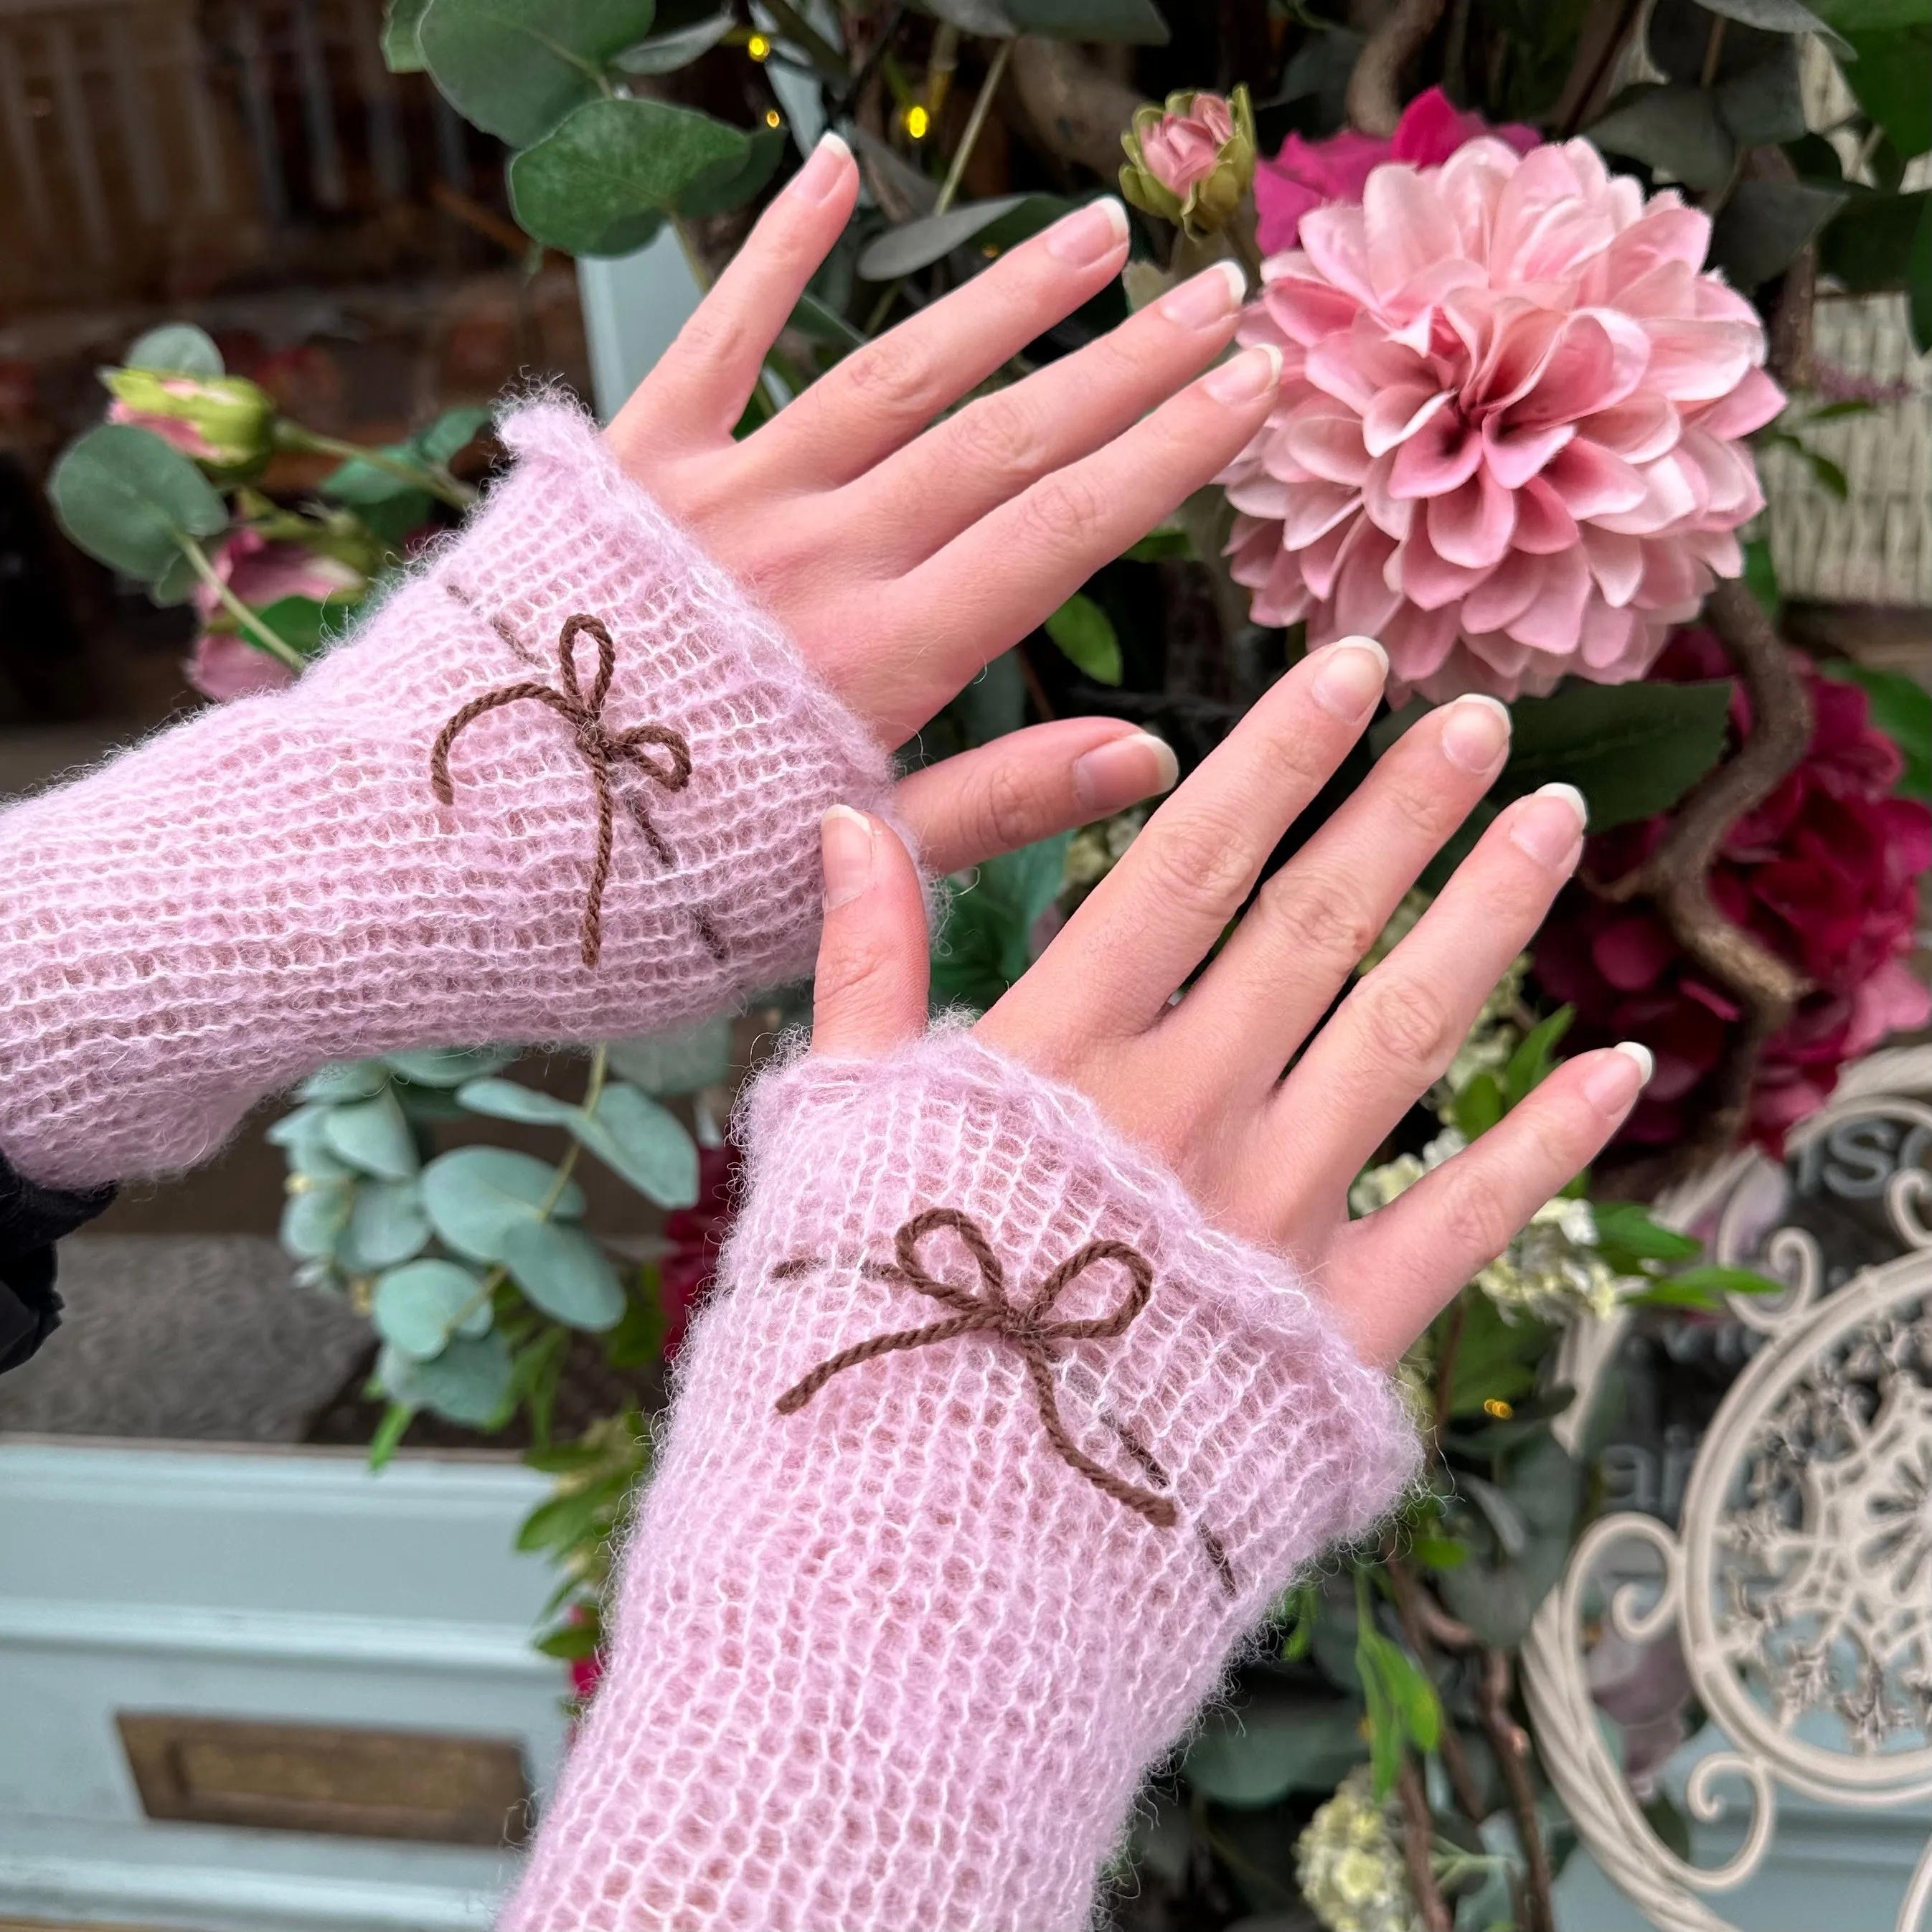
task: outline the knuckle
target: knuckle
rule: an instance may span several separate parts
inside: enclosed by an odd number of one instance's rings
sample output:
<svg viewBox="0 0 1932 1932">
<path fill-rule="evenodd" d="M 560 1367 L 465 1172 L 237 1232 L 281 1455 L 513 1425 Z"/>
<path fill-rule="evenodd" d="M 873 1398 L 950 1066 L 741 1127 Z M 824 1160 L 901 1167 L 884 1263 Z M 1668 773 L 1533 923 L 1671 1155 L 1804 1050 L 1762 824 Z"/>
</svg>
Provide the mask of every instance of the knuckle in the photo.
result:
<svg viewBox="0 0 1932 1932">
<path fill-rule="evenodd" d="M 1070 537 L 1077 539 L 1100 531 L 1106 524 L 1110 506 L 1105 494 L 1089 477 L 1079 470 L 1061 470 L 1042 478 L 1022 500 L 1033 533 L 1044 545 L 1058 548 L 1065 546 Z"/>
<path fill-rule="evenodd" d="M 1042 831 L 1042 801 L 1036 788 L 1016 764 L 1003 757 L 994 763 L 981 785 L 977 802 L 977 838 L 982 849 L 989 855 L 1015 850 L 1032 842 Z"/>
<path fill-rule="evenodd" d="M 1176 904 L 1184 910 L 1226 921 L 1239 909 L 1252 884 L 1254 867 L 1237 824 L 1215 814 L 1196 811 L 1166 826 L 1153 828 L 1136 842 L 1135 850 L 1144 850 L 1153 895 L 1160 901 Z"/>
<path fill-rule="evenodd" d="M 960 464 L 974 473 L 997 479 L 1030 480 L 1045 468 L 1048 458 L 1046 442 L 1037 415 L 1011 394 L 976 401 L 959 413 L 952 426 L 955 455 Z"/>
<path fill-rule="evenodd" d="M 945 400 L 941 385 L 928 358 L 916 350 L 889 338 L 875 343 L 846 359 L 840 373 L 866 402 L 880 412 L 897 417 L 914 413 L 922 418 L 937 412 Z"/>
<path fill-rule="evenodd" d="M 1400 979 L 1378 970 L 1367 976 L 1356 993 L 1371 1048 L 1391 1061 L 1420 1088 L 1435 1079 L 1450 1063 L 1464 1033 L 1438 994 L 1425 982 L 1412 979 Z"/>
<path fill-rule="evenodd" d="M 734 368 L 746 360 L 762 358 L 763 346 L 756 341 L 744 316 L 718 301 L 704 302 L 680 330 L 677 346 L 680 356 L 700 367 L 717 365 Z"/>
<path fill-rule="evenodd" d="M 892 988 L 896 966 L 889 956 L 874 946 L 848 942 L 828 944 L 822 949 L 814 980 L 814 1006 L 820 1018 L 833 1012 L 847 1016 L 865 1013 L 886 1003 Z"/>
<path fill-rule="evenodd" d="M 1476 1173 L 1458 1173 L 1453 1166 L 1443 1170 L 1438 1208 L 1442 1232 L 1459 1257 L 1480 1256 L 1482 1265 L 1501 1254 L 1517 1230 L 1516 1219 L 1491 1184 Z"/>
<path fill-rule="evenodd" d="M 1352 967 L 1366 956 L 1379 934 L 1380 925 L 1356 894 L 1342 882 L 1318 874 L 1305 874 L 1292 866 L 1275 874 L 1262 888 L 1259 908 L 1268 922 L 1296 952 L 1322 964 L 1339 968 Z"/>
</svg>

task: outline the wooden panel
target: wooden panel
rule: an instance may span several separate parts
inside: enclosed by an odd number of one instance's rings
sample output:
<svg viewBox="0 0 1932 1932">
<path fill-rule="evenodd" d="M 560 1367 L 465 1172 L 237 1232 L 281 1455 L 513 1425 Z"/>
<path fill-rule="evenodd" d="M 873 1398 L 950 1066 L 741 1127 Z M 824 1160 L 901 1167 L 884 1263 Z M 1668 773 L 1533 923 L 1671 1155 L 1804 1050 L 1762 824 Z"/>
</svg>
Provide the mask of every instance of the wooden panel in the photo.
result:
<svg viewBox="0 0 1932 1932">
<path fill-rule="evenodd" d="M 146 1814 L 152 1818 L 346 1835 L 492 1846 L 504 1843 L 507 1827 L 520 1826 L 528 1794 L 520 1749 L 514 1740 L 428 1732 L 319 1726 L 176 1714 L 117 1712 L 116 1722 Z"/>
</svg>

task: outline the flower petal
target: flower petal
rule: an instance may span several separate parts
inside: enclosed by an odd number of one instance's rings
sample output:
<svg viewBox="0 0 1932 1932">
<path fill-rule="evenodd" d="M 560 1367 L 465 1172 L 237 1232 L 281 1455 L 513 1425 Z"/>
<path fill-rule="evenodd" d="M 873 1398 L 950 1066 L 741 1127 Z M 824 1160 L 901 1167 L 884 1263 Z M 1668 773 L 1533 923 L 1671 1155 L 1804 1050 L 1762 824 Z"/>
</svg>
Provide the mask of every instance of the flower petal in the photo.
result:
<svg viewBox="0 0 1932 1932">
<path fill-rule="evenodd" d="M 1431 544 L 1440 556 L 1450 563 L 1486 571 L 1498 562 L 1508 550 L 1516 520 L 1516 503 L 1512 492 L 1499 482 L 1486 464 L 1456 490 L 1428 500 L 1426 526 Z"/>
<path fill-rule="evenodd" d="M 1354 488 L 1360 484 L 1368 466 L 1370 452 L 1364 448 L 1363 418 L 1324 395 L 1306 402 L 1292 413 L 1277 434 L 1293 460 L 1313 477 Z"/>
<path fill-rule="evenodd" d="M 1631 466 L 1586 438 L 1576 437 L 1557 453 L 1543 473 L 1570 514 L 1580 520 L 1633 510 L 1646 500 L 1646 478 Z"/>
<path fill-rule="evenodd" d="M 1419 497 L 1438 495 L 1454 488 L 1472 476 L 1483 460 L 1484 445 L 1480 433 L 1453 409 L 1440 412 L 1397 450 L 1389 484 L 1390 494 L 1394 496 Z"/>
<path fill-rule="evenodd" d="M 1452 401 L 1451 393 L 1445 389 L 1431 392 L 1418 386 L 1404 386 L 1382 390 L 1373 397 L 1361 420 L 1362 437 L 1368 455 L 1378 458 L 1414 436 Z"/>
</svg>

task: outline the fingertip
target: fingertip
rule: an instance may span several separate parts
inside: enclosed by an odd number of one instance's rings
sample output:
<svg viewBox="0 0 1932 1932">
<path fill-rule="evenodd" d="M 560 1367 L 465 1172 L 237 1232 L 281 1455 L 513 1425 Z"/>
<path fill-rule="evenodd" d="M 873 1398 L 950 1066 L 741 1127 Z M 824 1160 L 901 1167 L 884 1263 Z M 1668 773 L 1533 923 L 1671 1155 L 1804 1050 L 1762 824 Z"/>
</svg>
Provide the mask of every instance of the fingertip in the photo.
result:
<svg viewBox="0 0 1932 1932">
<path fill-rule="evenodd" d="M 1624 1042 L 1592 1056 L 1592 1063 L 1585 1076 L 1582 1089 L 1586 1098 L 1598 1113 L 1612 1120 L 1621 1120 L 1635 1104 L 1654 1072 L 1654 1059 L 1650 1050 L 1639 1042 Z"/>
<path fill-rule="evenodd" d="M 904 843 L 886 821 L 841 802 L 826 810 L 820 823 L 824 912 L 814 990 L 813 1052 L 837 1057 L 872 1058 L 916 1036 L 925 1024 L 928 976 L 925 906 L 918 872 Z"/>
<path fill-rule="evenodd" d="M 1149 797 L 1170 792 L 1179 778 L 1177 754 L 1166 742 L 1148 731 L 1134 730 L 1098 745 L 1074 760 L 1070 771 L 1075 796 L 1081 808 L 1094 818 L 1108 816 Z"/>
</svg>

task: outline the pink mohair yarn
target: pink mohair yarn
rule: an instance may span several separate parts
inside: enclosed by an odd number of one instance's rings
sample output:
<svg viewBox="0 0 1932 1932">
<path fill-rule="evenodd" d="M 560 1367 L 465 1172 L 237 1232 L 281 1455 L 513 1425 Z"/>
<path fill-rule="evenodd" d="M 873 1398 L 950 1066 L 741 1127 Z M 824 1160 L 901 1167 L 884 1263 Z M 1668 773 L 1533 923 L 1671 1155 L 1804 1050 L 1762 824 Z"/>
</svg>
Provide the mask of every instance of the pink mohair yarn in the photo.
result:
<svg viewBox="0 0 1932 1932">
<path fill-rule="evenodd" d="M 1287 1262 L 1212 1229 L 1172 1174 L 1120 1140 L 1084 1097 L 1030 1073 L 962 1032 L 944 1030 L 879 1063 L 797 1061 L 759 1082 L 741 1118 L 749 1187 L 711 1300 L 686 1341 L 676 1398 L 614 1604 L 611 1664 L 542 1823 L 506 1932 L 698 1927 L 746 1932 L 1067 1932 L 1086 1926 L 1142 1774 L 1177 1742 L 1281 1588 L 1328 1544 L 1366 1530 L 1412 1476 L 1417 1446 L 1392 1384 L 1358 1361 Z M 1024 1352 L 1010 1335 L 976 1326 L 854 1363 L 787 1414 L 777 1398 L 855 1344 L 958 1318 L 959 1306 L 894 1274 L 898 1231 L 932 1208 L 958 1210 L 984 1234 L 1010 1304 L 1021 1304 L 1090 1242 L 1123 1243 L 1148 1264 L 1147 1302 L 1119 1333 L 1049 1342 L 1048 1390 L 1070 1443 L 1106 1474 L 1163 1502 L 1172 1520 L 1158 1525 L 1071 1464 L 1050 1441 Z M 1103 1256 L 1076 1274 L 1040 1321 L 1104 1324 L 1131 1286 L 1126 1265 Z M 942 1227 L 918 1241 L 919 1262 L 970 1306 L 994 1292 L 959 1234 Z"/>
<path fill-rule="evenodd" d="M 769 620 L 619 468 L 592 424 L 572 408 L 542 402 L 515 412 L 501 432 L 518 460 L 459 539 L 440 548 L 356 634 L 291 686 L 202 712 L 88 776 L 0 815 L 0 1148 L 31 1179 L 69 1189 L 190 1165 L 211 1153 L 257 1100 L 328 1060 L 422 1046 L 605 1039 L 680 1023 L 809 968 L 819 922 L 818 817 L 835 801 L 890 814 L 890 760 Z M 617 792 L 634 788 L 671 856 L 656 854 L 620 803 L 598 966 L 586 968 L 579 944 L 597 821 L 591 774 L 570 724 L 538 702 L 496 710 L 467 727 L 452 752 L 452 801 L 440 806 L 428 783 L 431 745 L 458 708 L 490 689 L 523 681 L 557 686 L 559 632 L 579 611 L 608 626 L 616 670 L 604 716 L 614 731 L 650 723 L 675 730 L 690 747 L 691 781 L 674 794 L 620 765 Z M 585 637 L 575 660 L 587 690 L 597 654 Z"/>
</svg>

